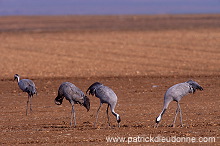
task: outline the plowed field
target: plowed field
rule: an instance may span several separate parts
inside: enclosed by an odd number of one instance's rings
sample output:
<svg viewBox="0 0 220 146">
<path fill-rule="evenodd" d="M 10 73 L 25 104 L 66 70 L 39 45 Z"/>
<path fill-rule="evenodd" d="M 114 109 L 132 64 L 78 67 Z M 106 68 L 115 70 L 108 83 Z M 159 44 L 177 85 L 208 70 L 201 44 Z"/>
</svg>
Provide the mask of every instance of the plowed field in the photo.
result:
<svg viewBox="0 0 220 146">
<path fill-rule="evenodd" d="M 201 144 L 220 145 L 220 123 L 219 99 L 220 91 L 220 15 L 179 15 L 143 16 L 40 16 L 0 17 L 0 80 L 0 111 L 0 144 L 12 145 L 25 144 L 66 145 L 87 144 L 110 145 L 115 144 L 126 145 L 130 139 L 132 144 L 163 144 L 170 145 L 170 143 L 146 143 L 147 137 L 195 137 L 196 143 L 189 144 Z M 99 106 L 99 98 L 89 96 L 91 103 L 91 108 L 88 113 L 83 106 L 75 105 L 77 126 L 74 128 L 69 126 L 71 107 L 68 101 L 64 100 L 63 104 L 59 106 L 54 104 L 54 98 L 56 97 L 58 88 L 61 83 L 66 81 L 71 82 L 85 92 L 92 83 L 98 81 L 113 89 L 119 98 L 115 111 L 121 115 L 121 127 L 118 129 L 115 117 L 110 113 L 112 127 L 107 127 L 106 105 L 102 106 L 99 116 L 97 129 L 93 126 L 96 112 Z M 176 102 L 171 102 L 158 128 L 154 128 L 155 120 L 163 108 L 163 95 L 169 87 L 176 84 L 190 79 L 197 81 L 205 90 L 183 97 L 180 103 L 183 114 L 184 127 L 180 127 L 178 117 L 176 127 L 171 127 L 176 108 Z M 33 97 L 33 111 L 26 116 L 25 113 L 27 94 L 22 92 L 12 77 L 17 73 L 23 78 L 33 79 L 37 87 L 38 95 Z M 112 143 L 107 140 L 112 137 L 125 138 L 125 142 Z M 199 143 L 199 139 L 205 141 L 205 138 L 214 137 L 216 142 L 205 142 Z M 188 144 L 185 142 L 179 143 L 177 142 L 173 144 Z"/>
</svg>

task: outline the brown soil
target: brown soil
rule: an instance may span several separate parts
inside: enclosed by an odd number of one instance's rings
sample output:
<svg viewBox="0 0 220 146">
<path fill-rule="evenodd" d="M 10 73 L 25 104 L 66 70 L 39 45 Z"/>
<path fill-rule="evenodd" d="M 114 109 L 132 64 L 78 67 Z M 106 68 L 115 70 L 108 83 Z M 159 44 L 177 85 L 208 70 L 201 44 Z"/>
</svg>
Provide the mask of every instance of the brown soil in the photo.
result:
<svg viewBox="0 0 220 146">
<path fill-rule="evenodd" d="M 0 123 L 0 144 L 12 145 L 16 144 L 57 144 L 61 145 L 86 144 L 110 145 L 115 143 L 108 143 L 105 137 L 138 137 L 161 136 L 168 137 L 172 136 L 181 137 L 215 137 L 215 143 L 205 143 L 219 146 L 220 113 L 219 109 L 220 81 L 220 15 L 182 15 L 142 16 L 68 16 L 4 17 L 0 17 L 0 68 L 1 72 L 0 77 L 1 118 Z M 70 104 L 65 100 L 61 106 L 55 105 L 54 101 L 59 85 L 66 81 L 72 82 L 84 92 L 94 82 L 98 81 L 112 88 L 118 96 L 118 103 L 115 110 L 123 118 L 119 129 L 114 116 L 110 114 L 112 128 L 107 127 L 106 104 L 101 108 L 97 128 L 93 127 L 96 111 L 99 105 L 99 98 L 89 96 L 91 103 L 91 108 L 88 113 L 83 106 L 75 105 L 77 127 L 69 127 L 71 108 Z M 173 120 L 176 107 L 176 102 L 171 103 L 158 128 L 153 128 L 155 121 L 162 109 L 164 92 L 172 85 L 189 80 L 190 78 L 196 81 L 205 89 L 184 97 L 181 101 L 184 127 L 180 127 L 178 118 L 176 127 L 169 127 Z M 28 78 L 34 81 L 38 90 L 38 95 L 33 98 L 33 112 L 26 116 L 25 109 L 27 97 L 26 93 L 22 93 L 12 78 L 15 73 L 20 74 L 22 78 Z M 154 144 L 152 143 L 132 143 L 136 144 Z M 202 144 L 197 142 L 192 144 Z M 116 143 L 122 145 L 126 143 Z M 163 143 L 168 145 L 171 143 Z"/>
</svg>

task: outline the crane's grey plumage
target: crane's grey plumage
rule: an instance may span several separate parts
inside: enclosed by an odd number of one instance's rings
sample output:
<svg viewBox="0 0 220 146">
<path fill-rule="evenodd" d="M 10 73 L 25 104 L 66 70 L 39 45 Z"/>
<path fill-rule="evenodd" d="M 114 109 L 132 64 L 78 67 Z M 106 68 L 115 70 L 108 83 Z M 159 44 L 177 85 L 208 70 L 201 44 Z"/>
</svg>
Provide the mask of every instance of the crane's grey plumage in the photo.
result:
<svg viewBox="0 0 220 146">
<path fill-rule="evenodd" d="M 98 114 L 101 107 L 103 103 L 107 103 L 108 104 L 106 112 L 107 112 L 108 123 L 110 127 L 110 122 L 108 112 L 108 108 L 110 107 L 112 114 L 115 116 L 118 123 L 118 126 L 120 126 L 121 119 L 119 115 L 120 114 L 117 114 L 114 110 L 117 103 L 117 97 L 113 90 L 110 88 L 98 82 L 96 82 L 93 84 L 87 89 L 86 93 L 86 95 L 89 90 L 89 95 L 91 94 L 92 96 L 96 95 L 95 96 L 100 99 L 100 105 L 97 111 L 96 118 L 96 120 L 94 124 L 96 128 L 97 118 L 98 120 Z"/>
<path fill-rule="evenodd" d="M 55 104 L 60 105 L 62 104 L 64 97 L 69 101 L 72 106 L 71 119 L 70 125 L 72 126 L 72 121 L 74 117 L 74 126 L 76 126 L 76 120 L 75 115 L 74 104 L 78 104 L 83 105 L 89 112 L 90 106 L 90 101 L 88 97 L 77 87 L 73 84 L 69 82 L 65 82 L 61 84 L 58 90 L 58 94 L 56 98 L 55 99 Z"/>
<path fill-rule="evenodd" d="M 203 88 L 196 82 L 192 80 L 189 80 L 189 81 L 182 83 L 177 84 L 169 88 L 166 92 L 164 96 L 164 106 L 162 111 L 158 117 L 156 118 L 156 122 L 155 127 L 158 127 L 158 125 L 161 120 L 163 115 L 168 107 L 169 103 L 172 101 L 176 101 L 177 103 L 177 107 L 176 112 L 173 123 L 173 126 L 175 126 L 175 123 L 178 112 L 180 112 L 180 118 L 181 126 L 183 126 L 182 119 L 182 114 L 179 102 L 182 98 L 184 96 L 190 93 L 194 93 L 197 90 L 203 90 Z"/>
<path fill-rule="evenodd" d="M 34 94 L 38 95 L 37 94 L 37 92 L 36 87 L 33 81 L 29 79 L 24 79 L 20 80 L 20 76 L 17 74 L 14 75 L 14 80 L 16 80 L 17 78 L 18 85 L 20 89 L 24 92 L 27 92 L 28 93 L 28 97 L 26 109 L 26 116 L 28 113 L 28 104 L 30 104 L 30 111 L 32 111 L 32 109 L 31 104 L 32 106 L 31 100 Z"/>
</svg>

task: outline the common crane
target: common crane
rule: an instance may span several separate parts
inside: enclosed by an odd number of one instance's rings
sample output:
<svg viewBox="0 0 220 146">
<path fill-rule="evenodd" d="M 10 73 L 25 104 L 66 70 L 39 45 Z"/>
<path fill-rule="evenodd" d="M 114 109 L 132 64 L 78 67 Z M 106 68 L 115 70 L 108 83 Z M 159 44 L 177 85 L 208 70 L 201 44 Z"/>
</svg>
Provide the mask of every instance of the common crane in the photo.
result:
<svg viewBox="0 0 220 146">
<path fill-rule="evenodd" d="M 16 80 L 17 78 L 18 85 L 20 89 L 24 92 L 27 92 L 28 93 L 28 97 L 26 109 L 26 116 L 28 113 L 28 104 L 30 104 L 30 111 L 32 111 L 32 109 L 31 104 L 32 106 L 31 100 L 34 94 L 38 95 L 37 94 L 37 92 L 36 87 L 33 81 L 29 79 L 24 79 L 20 80 L 20 76 L 17 74 L 14 75 L 14 80 Z"/>
<path fill-rule="evenodd" d="M 72 106 L 71 119 L 70 124 L 72 127 L 72 121 L 74 117 L 74 128 L 76 125 L 76 120 L 75 115 L 74 104 L 78 104 L 83 105 L 89 112 L 90 106 L 90 101 L 88 97 L 77 87 L 73 84 L 69 82 L 65 82 L 61 84 L 58 90 L 58 94 L 56 98 L 55 99 L 55 104 L 60 105 L 62 104 L 64 97 L 69 101 Z"/>
<path fill-rule="evenodd" d="M 166 92 L 164 96 L 164 104 L 163 109 L 159 116 L 156 118 L 156 122 L 155 127 L 158 127 L 158 125 L 161 120 L 163 115 L 168 107 L 169 103 L 172 101 L 176 101 L 177 103 L 177 107 L 176 112 L 172 126 L 174 127 L 175 126 L 176 118 L 179 111 L 180 113 L 180 118 L 181 126 L 183 126 L 182 118 L 182 114 L 179 102 L 182 98 L 184 96 L 190 93 L 195 93 L 195 91 L 199 89 L 199 90 L 203 90 L 203 88 L 196 82 L 192 80 L 189 80 L 189 81 L 182 83 L 177 84 L 169 88 Z"/>
<path fill-rule="evenodd" d="M 98 82 L 93 83 L 88 89 L 87 88 L 86 95 L 89 90 L 89 95 L 91 94 L 92 96 L 96 95 L 95 96 L 100 99 L 100 105 L 97 111 L 96 118 L 96 122 L 95 120 L 94 126 L 96 127 L 97 120 L 98 118 L 98 114 L 101 107 L 103 103 L 107 103 L 108 105 L 106 111 L 108 120 L 108 124 L 110 127 L 110 121 L 108 113 L 109 106 L 110 108 L 112 113 L 116 118 L 118 125 L 119 128 L 120 126 L 121 119 L 119 115 L 120 114 L 117 114 L 114 110 L 117 103 L 117 97 L 113 90 L 110 88 Z"/>
</svg>

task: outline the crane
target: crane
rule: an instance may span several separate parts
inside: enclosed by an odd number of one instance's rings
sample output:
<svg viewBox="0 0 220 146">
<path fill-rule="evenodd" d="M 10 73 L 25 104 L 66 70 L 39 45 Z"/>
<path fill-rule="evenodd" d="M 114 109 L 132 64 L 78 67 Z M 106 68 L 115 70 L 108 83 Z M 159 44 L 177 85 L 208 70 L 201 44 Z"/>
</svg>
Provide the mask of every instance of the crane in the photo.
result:
<svg viewBox="0 0 220 146">
<path fill-rule="evenodd" d="M 20 80 L 20 76 L 17 74 L 14 75 L 14 80 L 16 80 L 17 78 L 18 85 L 20 89 L 24 92 L 27 92 L 28 93 L 28 97 L 26 109 L 26 115 L 28 115 L 28 106 L 30 103 L 30 111 L 32 111 L 32 109 L 31 104 L 32 106 L 31 100 L 34 94 L 38 95 L 37 94 L 37 92 L 36 87 L 33 81 L 29 79 L 24 79 Z"/>
<path fill-rule="evenodd" d="M 175 85 L 174 85 L 167 90 L 164 96 L 164 105 L 162 111 L 158 117 L 157 116 L 156 121 L 155 128 L 158 127 L 159 122 L 161 121 L 162 117 L 171 101 L 175 101 L 177 102 L 177 106 L 176 113 L 174 117 L 174 120 L 172 126 L 174 127 L 175 125 L 177 114 L 180 113 L 180 120 L 181 126 L 183 126 L 182 117 L 182 112 L 179 103 L 183 96 L 184 96 L 190 93 L 195 93 L 196 90 L 203 90 L 203 88 L 196 82 L 192 80 L 190 80 L 188 81 L 183 83 L 179 83 Z"/>
<path fill-rule="evenodd" d="M 108 104 L 107 107 L 106 111 L 108 120 L 108 124 L 110 127 L 110 121 L 108 113 L 109 106 L 110 108 L 112 113 L 116 118 L 118 125 L 119 128 L 120 126 L 121 119 L 119 115 L 120 114 L 117 114 L 114 110 L 116 106 L 117 102 L 117 97 L 113 90 L 110 88 L 98 82 L 93 83 L 88 89 L 87 88 L 86 95 L 88 91 L 90 96 L 90 93 L 93 97 L 95 95 L 96 97 L 100 99 L 100 105 L 97 111 L 96 118 L 96 122 L 95 120 L 94 126 L 96 127 L 97 120 L 98 118 L 98 114 L 101 107 L 103 103 L 107 103 Z"/>
<path fill-rule="evenodd" d="M 74 128 L 76 125 L 76 120 L 75 115 L 74 104 L 78 104 L 83 105 L 89 112 L 90 106 L 90 99 L 77 87 L 73 84 L 69 82 L 65 82 L 61 84 L 58 90 L 58 94 L 56 98 L 55 99 L 55 104 L 60 105 L 62 104 L 64 97 L 69 101 L 72 106 L 71 116 L 71 120 L 70 124 L 72 127 L 72 122 L 74 117 Z"/>
</svg>

